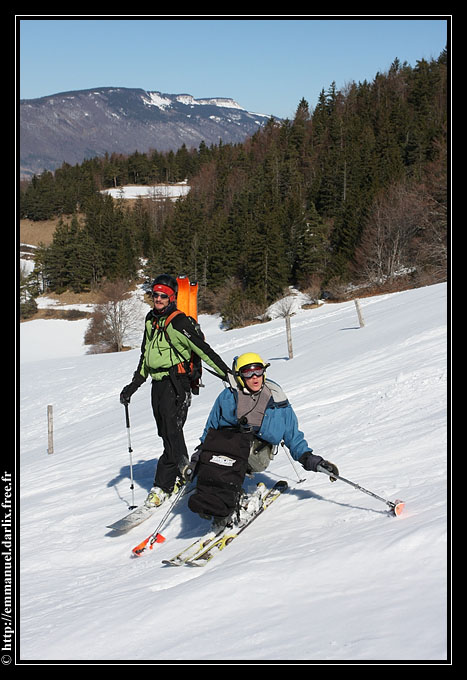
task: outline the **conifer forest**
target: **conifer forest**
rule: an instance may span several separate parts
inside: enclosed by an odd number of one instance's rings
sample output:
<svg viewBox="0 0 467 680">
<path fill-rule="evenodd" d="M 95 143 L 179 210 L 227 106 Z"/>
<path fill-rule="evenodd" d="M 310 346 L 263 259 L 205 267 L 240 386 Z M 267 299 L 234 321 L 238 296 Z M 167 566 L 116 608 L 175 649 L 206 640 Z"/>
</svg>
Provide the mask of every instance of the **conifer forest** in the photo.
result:
<svg viewBox="0 0 467 680">
<path fill-rule="evenodd" d="M 162 272 L 187 275 L 199 281 L 201 309 L 230 317 L 238 306 L 256 316 L 293 285 L 315 297 L 324 293 L 336 298 L 350 284 L 381 288 L 402 279 L 413 286 L 446 280 L 448 255 L 448 57 L 444 50 L 436 61 L 419 60 L 414 67 L 394 61 L 387 73 L 378 73 L 372 82 L 352 82 L 339 91 L 333 82 L 312 107 L 304 98 L 298 102 L 293 120 L 272 119 L 254 135 L 241 144 L 222 144 L 161 153 L 155 150 L 126 156 L 114 153 L 89 159 L 73 167 L 65 163 L 53 173 L 47 171 L 20 185 L 20 217 L 36 221 L 60 217 L 51 245 L 37 248 L 35 272 L 47 291 L 87 291 L 111 279 L 140 280 L 141 268 L 148 279 Z M 187 180 L 191 190 L 177 201 L 146 199 L 126 201 L 101 193 L 103 189 L 131 184 L 146 185 Z"/>
</svg>

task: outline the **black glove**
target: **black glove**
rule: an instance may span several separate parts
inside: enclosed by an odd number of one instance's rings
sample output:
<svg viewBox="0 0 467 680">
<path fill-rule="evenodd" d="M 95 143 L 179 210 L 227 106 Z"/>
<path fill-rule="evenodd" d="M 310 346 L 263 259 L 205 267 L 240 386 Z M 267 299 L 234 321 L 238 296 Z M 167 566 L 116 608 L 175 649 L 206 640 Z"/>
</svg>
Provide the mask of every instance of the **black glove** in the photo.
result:
<svg viewBox="0 0 467 680">
<path fill-rule="evenodd" d="M 127 406 L 130 402 L 131 397 L 137 390 L 145 381 L 145 378 L 136 372 L 133 377 L 132 382 L 124 387 L 120 395 L 120 403 Z"/>
<path fill-rule="evenodd" d="M 325 470 L 326 472 L 331 473 L 331 476 L 329 478 L 331 482 L 335 482 L 337 477 L 333 477 L 332 474 L 338 475 L 339 475 L 339 471 L 337 467 L 337 466 L 330 462 L 325 460 L 322 460 L 319 464 L 319 466 Z"/>
<path fill-rule="evenodd" d="M 184 480 L 188 483 L 192 481 L 194 479 L 195 475 L 196 467 L 196 463 L 191 462 L 182 469 L 181 473 Z"/>
<path fill-rule="evenodd" d="M 297 460 L 301 463 L 305 470 L 310 471 L 317 472 L 317 465 L 323 463 L 324 461 L 322 457 L 318 455 L 314 455 L 311 451 L 307 451 Z"/>
<path fill-rule="evenodd" d="M 304 453 L 298 460 L 307 471 L 319 472 L 318 466 L 322 468 L 326 471 L 332 474 L 333 473 L 337 475 L 339 474 L 338 468 L 332 463 L 323 459 L 320 455 L 315 455 L 310 451 Z M 331 476 L 329 480 L 333 482 L 337 479 Z"/>
<path fill-rule="evenodd" d="M 190 461 L 183 465 L 181 472 L 182 476 L 187 483 L 192 481 L 196 475 L 199 458 L 201 451 L 201 444 L 195 450 L 191 457 Z"/>
</svg>

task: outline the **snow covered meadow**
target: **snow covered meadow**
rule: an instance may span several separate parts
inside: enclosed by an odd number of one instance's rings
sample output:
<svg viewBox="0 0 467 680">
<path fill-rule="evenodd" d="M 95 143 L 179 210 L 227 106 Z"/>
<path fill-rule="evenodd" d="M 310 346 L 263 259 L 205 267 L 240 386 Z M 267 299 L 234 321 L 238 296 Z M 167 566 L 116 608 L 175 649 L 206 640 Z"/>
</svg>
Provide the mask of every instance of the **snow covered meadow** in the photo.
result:
<svg viewBox="0 0 467 680">
<path fill-rule="evenodd" d="M 282 385 L 297 413 L 301 428 L 314 451 L 338 465 L 341 475 L 389 500 L 402 499 L 407 503 L 401 517 L 389 516 L 386 505 L 339 481 L 330 484 L 328 476 L 300 471 L 301 483 L 284 451 L 280 451 L 267 471 L 248 483 L 288 480 L 289 491 L 230 546 L 203 569 L 165 567 L 160 560 L 170 557 L 207 528 L 207 522 L 192 514 L 183 500 L 163 532 L 167 540 L 139 559 L 131 558 L 131 549 L 156 528 L 156 518 L 124 535 L 115 535 L 105 526 L 125 514 L 131 502 L 127 433 L 119 393 L 130 380 L 138 360 L 138 349 L 118 354 L 88 355 L 81 341 L 87 321 L 32 321 L 21 324 L 19 492 L 20 496 L 17 631 L 18 657 L 24 662 L 152 663 L 156 664 L 237 663 L 445 663 L 450 658 L 449 523 L 449 489 L 447 391 L 447 285 L 438 285 L 360 300 L 366 326 L 360 329 L 354 303 L 326 304 L 311 310 L 299 310 L 292 320 L 294 358 L 289 361 L 283 318 L 243 329 L 222 331 L 217 317 L 200 316 L 207 339 L 229 364 L 237 353 L 256 350 L 271 364 L 267 374 Z M 136 503 L 143 501 L 152 483 L 156 459 L 162 453 L 150 406 L 150 388 L 146 383 L 132 398 L 130 409 Z M 211 406 L 223 383 L 206 372 L 204 389 L 194 398 L 184 433 L 190 449 L 195 447 Z M 47 404 L 54 405 L 54 454 L 47 454 Z"/>
<path fill-rule="evenodd" d="M 184 196 L 188 194 L 191 188 L 185 181 L 173 184 L 159 184 L 151 186 L 145 185 L 131 185 L 103 190 L 102 193 L 110 195 L 114 198 L 131 199 L 144 198 L 177 200 L 180 196 Z"/>
</svg>

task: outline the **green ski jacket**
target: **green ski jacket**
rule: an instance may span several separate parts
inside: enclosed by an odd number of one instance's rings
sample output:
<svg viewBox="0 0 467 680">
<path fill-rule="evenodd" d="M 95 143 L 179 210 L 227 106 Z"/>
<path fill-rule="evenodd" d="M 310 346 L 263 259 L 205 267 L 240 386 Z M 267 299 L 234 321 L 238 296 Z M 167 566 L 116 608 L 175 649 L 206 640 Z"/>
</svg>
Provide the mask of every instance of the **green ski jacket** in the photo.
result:
<svg viewBox="0 0 467 680">
<path fill-rule="evenodd" d="M 209 345 L 196 330 L 194 326 L 184 313 L 179 313 L 166 325 L 167 319 L 173 309 L 164 316 L 155 316 L 153 309 L 146 315 L 145 326 L 141 348 L 141 354 L 137 371 L 145 380 L 148 376 L 154 380 L 158 381 L 169 375 L 169 370 L 185 362 L 189 362 L 192 352 L 196 354 L 222 378 L 227 377 L 228 367 L 221 358 Z"/>
</svg>

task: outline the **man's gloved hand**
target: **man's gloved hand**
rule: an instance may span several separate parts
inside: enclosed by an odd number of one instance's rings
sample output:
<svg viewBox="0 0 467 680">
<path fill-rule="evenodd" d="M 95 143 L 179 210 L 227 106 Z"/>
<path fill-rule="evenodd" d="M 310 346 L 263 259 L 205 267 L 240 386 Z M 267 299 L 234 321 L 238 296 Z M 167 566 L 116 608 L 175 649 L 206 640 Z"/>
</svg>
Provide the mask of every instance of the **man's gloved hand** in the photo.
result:
<svg viewBox="0 0 467 680">
<path fill-rule="evenodd" d="M 138 388 L 135 386 L 133 382 L 124 387 L 120 395 L 120 403 L 123 405 L 129 405 L 131 397 Z"/>
<path fill-rule="evenodd" d="M 321 456 L 313 454 L 311 451 L 304 453 L 298 460 L 307 471 L 319 472 L 319 467 L 323 468 L 326 472 L 333 473 L 337 475 L 339 474 L 338 468 L 332 463 L 323 459 Z M 330 476 L 330 481 L 334 482 L 337 478 Z"/>
<path fill-rule="evenodd" d="M 329 478 L 331 482 L 335 482 L 337 477 L 333 477 L 332 474 L 339 475 L 339 471 L 336 465 L 328 461 L 324 460 L 322 460 L 319 464 L 319 466 L 325 470 L 327 472 L 331 474 Z"/>
<path fill-rule="evenodd" d="M 297 461 L 301 463 L 305 470 L 310 471 L 317 472 L 317 465 L 325 461 L 321 456 L 313 454 L 311 450 L 303 454 Z"/>
<path fill-rule="evenodd" d="M 120 395 L 120 403 L 124 405 L 129 405 L 131 397 L 137 390 L 146 380 L 140 374 L 135 372 L 131 383 L 125 386 L 122 391 Z"/>
<path fill-rule="evenodd" d="M 198 447 L 191 456 L 191 460 L 184 465 L 181 470 L 182 477 L 184 478 L 187 483 L 193 480 L 196 475 L 196 470 L 200 453 L 200 447 Z"/>
<path fill-rule="evenodd" d="M 183 478 L 187 483 L 191 482 L 194 478 L 195 477 L 196 463 L 191 462 L 185 466 L 184 467 L 181 472 Z"/>
</svg>

